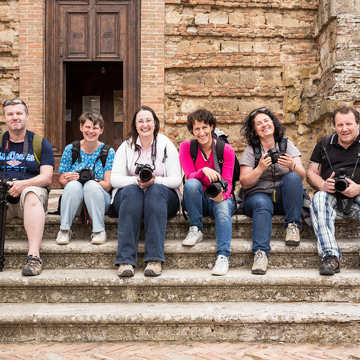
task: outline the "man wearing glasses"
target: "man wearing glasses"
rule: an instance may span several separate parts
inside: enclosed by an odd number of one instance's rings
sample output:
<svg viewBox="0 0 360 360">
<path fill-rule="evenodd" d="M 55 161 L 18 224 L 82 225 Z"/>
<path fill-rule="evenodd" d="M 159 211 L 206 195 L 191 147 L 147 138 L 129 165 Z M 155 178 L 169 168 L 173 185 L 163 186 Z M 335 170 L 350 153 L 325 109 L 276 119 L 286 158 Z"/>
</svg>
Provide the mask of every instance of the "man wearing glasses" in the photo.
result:
<svg viewBox="0 0 360 360">
<path fill-rule="evenodd" d="M 9 200 L 9 205 L 7 215 L 7 219 L 18 217 L 24 219 L 24 226 L 27 234 L 29 246 L 28 254 L 26 264 L 22 271 L 23 276 L 32 276 L 39 275 L 42 270 L 42 262 L 40 258 L 40 247 L 42 239 L 45 221 L 45 212 L 47 208 L 48 198 L 48 191 L 47 186 L 51 185 L 54 165 L 54 156 L 51 144 L 45 139 L 26 129 L 26 127 L 29 117 L 27 105 L 21 99 L 12 99 L 4 102 L 3 107 L 3 117 L 8 129 L 3 135 L 1 144 L 0 155 L 0 177 L 10 179 Z M 35 150 L 41 149 L 40 155 Z"/>
</svg>

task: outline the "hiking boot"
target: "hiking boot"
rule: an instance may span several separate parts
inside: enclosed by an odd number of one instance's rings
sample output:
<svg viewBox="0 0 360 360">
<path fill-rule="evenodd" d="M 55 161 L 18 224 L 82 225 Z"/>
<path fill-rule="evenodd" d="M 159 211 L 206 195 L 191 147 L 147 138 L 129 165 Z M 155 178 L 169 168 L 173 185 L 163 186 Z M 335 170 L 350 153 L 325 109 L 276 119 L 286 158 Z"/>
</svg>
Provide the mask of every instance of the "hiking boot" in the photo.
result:
<svg viewBox="0 0 360 360">
<path fill-rule="evenodd" d="M 120 264 L 119 267 L 118 272 L 118 276 L 121 277 L 133 277 L 134 275 L 134 267 L 130 264 Z"/>
<path fill-rule="evenodd" d="M 256 252 L 254 258 L 254 262 L 251 270 L 252 274 L 265 275 L 267 270 L 268 262 L 268 257 L 267 257 L 265 252 L 260 250 Z"/>
<path fill-rule="evenodd" d="M 189 231 L 185 239 L 183 240 L 182 245 L 187 246 L 192 246 L 196 244 L 197 242 L 201 242 L 203 239 L 203 235 L 202 231 L 198 230 L 198 227 L 196 226 L 191 226 L 189 229 Z"/>
<path fill-rule="evenodd" d="M 300 235 L 298 225 L 297 227 L 296 223 L 289 223 L 286 229 L 286 233 L 285 244 L 289 246 L 299 246 L 300 242 Z"/>
<path fill-rule="evenodd" d="M 212 275 L 216 275 L 220 276 L 224 275 L 228 272 L 229 266 L 229 261 L 227 257 L 223 255 L 219 255 L 217 258 L 215 265 L 212 270 Z"/>
<path fill-rule="evenodd" d="M 91 243 L 94 244 L 98 245 L 105 244 L 107 240 L 107 238 L 106 231 L 102 231 L 100 232 L 92 233 L 91 238 Z"/>
<path fill-rule="evenodd" d="M 56 240 L 56 244 L 61 245 L 65 245 L 69 244 L 71 238 L 73 234 L 74 233 L 70 230 L 60 230 L 58 233 Z"/>
<path fill-rule="evenodd" d="M 162 262 L 160 261 L 151 261 L 147 262 L 147 265 L 145 269 L 144 274 L 146 276 L 160 276 L 162 271 Z"/>
<path fill-rule="evenodd" d="M 319 268 L 320 275 L 333 275 L 340 272 L 340 262 L 337 256 L 326 256 L 323 260 L 320 269 Z"/>
<path fill-rule="evenodd" d="M 28 255 L 27 258 L 26 264 L 22 271 L 22 275 L 27 276 L 35 276 L 40 274 L 42 270 L 42 262 L 40 258 L 36 256 L 30 255 Z"/>
</svg>

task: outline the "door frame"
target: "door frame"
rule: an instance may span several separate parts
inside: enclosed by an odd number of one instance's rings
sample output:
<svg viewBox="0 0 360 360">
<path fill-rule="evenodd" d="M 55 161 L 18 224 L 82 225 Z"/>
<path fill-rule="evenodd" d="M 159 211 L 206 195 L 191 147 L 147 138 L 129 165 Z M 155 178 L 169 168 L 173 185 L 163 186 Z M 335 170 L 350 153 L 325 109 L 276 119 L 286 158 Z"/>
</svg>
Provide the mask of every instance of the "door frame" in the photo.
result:
<svg viewBox="0 0 360 360">
<path fill-rule="evenodd" d="M 125 118 L 123 132 L 125 136 L 130 129 L 132 115 L 140 104 L 140 69 L 141 65 L 140 52 L 140 27 L 141 11 L 140 13 L 141 0 L 47 0 L 45 9 L 46 17 L 45 31 L 46 35 L 45 49 L 45 136 L 53 146 L 55 158 L 59 161 L 62 153 L 66 145 L 66 75 L 64 65 L 64 61 L 70 61 L 64 57 L 64 39 L 61 38 L 60 30 L 59 15 L 61 12 L 60 5 L 70 5 L 89 4 L 96 1 L 97 4 L 104 5 L 123 4 L 127 5 L 127 29 L 125 58 L 122 59 L 123 63 L 123 70 L 124 112 Z M 112 60 L 106 59 L 99 59 L 99 61 L 105 62 Z M 78 61 L 84 61 L 84 59 L 78 59 Z M 77 61 L 72 58 L 71 61 Z M 114 59 L 111 61 L 120 61 Z"/>
</svg>

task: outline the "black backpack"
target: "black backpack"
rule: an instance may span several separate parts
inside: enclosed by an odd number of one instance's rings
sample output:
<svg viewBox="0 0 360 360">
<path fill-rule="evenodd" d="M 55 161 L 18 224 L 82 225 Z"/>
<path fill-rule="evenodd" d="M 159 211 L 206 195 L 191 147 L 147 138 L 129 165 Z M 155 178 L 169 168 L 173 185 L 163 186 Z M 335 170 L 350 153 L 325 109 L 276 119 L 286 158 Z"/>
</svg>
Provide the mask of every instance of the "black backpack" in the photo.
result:
<svg viewBox="0 0 360 360">
<path fill-rule="evenodd" d="M 80 141 L 74 141 L 72 144 L 72 166 L 78 159 L 79 163 L 81 162 L 80 147 Z M 106 161 L 108 154 L 109 151 L 111 147 L 112 146 L 104 144 L 101 150 L 99 155 L 95 161 L 94 166 L 99 159 L 100 159 L 103 167 L 105 167 Z"/>
</svg>

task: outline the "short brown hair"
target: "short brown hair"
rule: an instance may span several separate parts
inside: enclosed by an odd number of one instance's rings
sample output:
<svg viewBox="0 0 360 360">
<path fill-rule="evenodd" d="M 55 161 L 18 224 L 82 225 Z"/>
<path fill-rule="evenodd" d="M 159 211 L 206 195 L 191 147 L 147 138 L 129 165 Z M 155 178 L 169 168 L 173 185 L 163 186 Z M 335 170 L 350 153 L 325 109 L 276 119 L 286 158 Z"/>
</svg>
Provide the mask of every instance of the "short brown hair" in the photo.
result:
<svg viewBox="0 0 360 360">
<path fill-rule="evenodd" d="M 350 106 L 346 105 L 341 105 L 334 110 L 333 115 L 333 123 L 335 127 L 335 118 L 338 113 L 345 114 L 347 114 L 351 112 L 354 114 L 355 118 L 357 124 L 359 124 L 359 112 L 354 108 Z"/>
<path fill-rule="evenodd" d="M 104 121 L 102 115 L 96 111 L 92 110 L 92 111 L 81 114 L 79 118 L 79 121 L 81 125 L 84 125 L 87 120 L 89 120 L 93 122 L 93 125 L 95 125 L 99 124 L 101 129 L 103 129 L 105 124 L 104 125 Z"/>
</svg>

